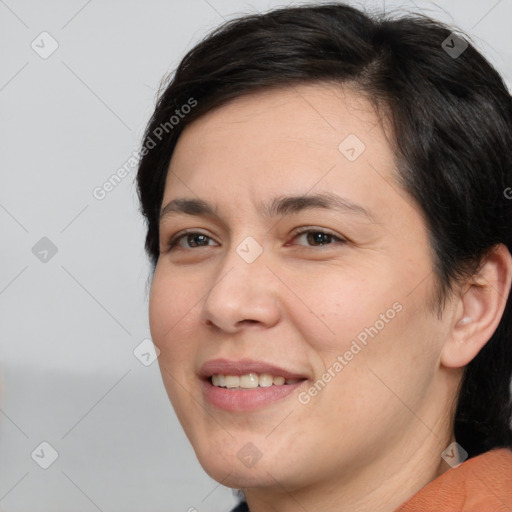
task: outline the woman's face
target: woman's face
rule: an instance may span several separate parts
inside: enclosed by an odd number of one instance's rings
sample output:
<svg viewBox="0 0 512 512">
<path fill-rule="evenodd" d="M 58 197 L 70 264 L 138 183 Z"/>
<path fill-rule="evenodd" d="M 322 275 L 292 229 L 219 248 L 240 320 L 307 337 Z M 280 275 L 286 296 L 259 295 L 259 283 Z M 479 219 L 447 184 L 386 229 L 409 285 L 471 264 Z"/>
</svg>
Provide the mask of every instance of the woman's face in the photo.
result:
<svg viewBox="0 0 512 512">
<path fill-rule="evenodd" d="M 356 93 L 326 85 L 304 85 L 245 96 L 194 121 L 181 135 L 171 162 L 164 193 L 160 231 L 160 251 L 150 295 L 150 323 L 153 340 L 161 352 L 159 362 L 168 395 L 202 466 L 216 480 L 230 487 L 283 487 L 288 491 L 317 482 L 353 477 L 360 469 L 379 465 L 381 474 L 409 462 L 422 447 L 437 442 L 443 451 L 445 439 L 435 435 L 450 398 L 439 367 L 440 350 L 448 335 L 447 322 L 438 319 L 428 306 L 435 286 L 425 222 L 411 198 L 395 183 L 393 153 L 377 116 L 368 103 Z M 168 241 L 179 235 L 171 249 Z"/>
</svg>

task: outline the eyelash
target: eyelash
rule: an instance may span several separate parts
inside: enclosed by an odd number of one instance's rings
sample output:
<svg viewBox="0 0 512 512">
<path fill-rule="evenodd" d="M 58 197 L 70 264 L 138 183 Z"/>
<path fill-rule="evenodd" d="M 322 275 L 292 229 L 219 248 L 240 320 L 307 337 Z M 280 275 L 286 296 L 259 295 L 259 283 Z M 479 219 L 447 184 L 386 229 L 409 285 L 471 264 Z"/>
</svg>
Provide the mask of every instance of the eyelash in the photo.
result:
<svg viewBox="0 0 512 512">
<path fill-rule="evenodd" d="M 349 241 L 327 230 L 309 227 L 305 227 L 300 229 L 294 234 L 293 239 L 298 237 L 303 234 L 310 233 L 321 233 L 330 236 L 337 241 L 343 244 L 345 244 Z M 189 235 L 202 235 L 206 237 L 211 240 L 213 239 L 207 235 L 203 233 L 192 230 L 185 230 L 173 236 L 168 242 L 167 247 L 168 253 L 176 247 L 178 242 L 183 238 Z M 325 247 L 325 245 L 334 245 L 331 243 L 317 246 L 307 246 L 310 247 Z M 184 248 L 189 250 L 195 248 L 191 247 L 192 248 Z M 209 245 L 204 246 L 198 246 L 201 247 L 208 247 Z"/>
</svg>

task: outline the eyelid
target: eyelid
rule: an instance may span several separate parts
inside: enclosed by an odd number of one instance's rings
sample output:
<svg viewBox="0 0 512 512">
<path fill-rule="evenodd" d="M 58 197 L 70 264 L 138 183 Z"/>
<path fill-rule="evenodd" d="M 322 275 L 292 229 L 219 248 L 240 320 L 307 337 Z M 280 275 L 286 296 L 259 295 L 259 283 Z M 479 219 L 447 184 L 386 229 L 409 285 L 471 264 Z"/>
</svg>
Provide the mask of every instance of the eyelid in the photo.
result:
<svg viewBox="0 0 512 512">
<path fill-rule="evenodd" d="M 301 234 L 309 232 L 318 232 L 327 234 L 339 239 L 349 241 L 345 237 L 329 229 L 316 226 L 303 226 L 296 229 L 293 233 L 293 238 Z"/>
</svg>

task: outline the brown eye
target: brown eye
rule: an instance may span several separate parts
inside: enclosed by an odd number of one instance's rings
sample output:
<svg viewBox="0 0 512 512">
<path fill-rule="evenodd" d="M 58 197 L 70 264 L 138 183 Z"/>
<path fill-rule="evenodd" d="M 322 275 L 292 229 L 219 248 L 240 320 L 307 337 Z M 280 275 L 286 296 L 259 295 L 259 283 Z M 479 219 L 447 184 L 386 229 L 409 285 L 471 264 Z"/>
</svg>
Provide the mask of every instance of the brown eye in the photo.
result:
<svg viewBox="0 0 512 512">
<path fill-rule="evenodd" d="M 307 242 L 312 247 L 320 247 L 326 245 L 332 245 L 335 241 L 343 243 L 347 242 L 346 240 L 332 233 L 323 230 L 307 228 L 295 234 L 294 239 L 300 238 L 304 235 Z"/>
<path fill-rule="evenodd" d="M 188 249 L 198 247 L 205 247 L 209 245 L 209 241 L 214 241 L 210 237 L 202 233 L 198 232 L 191 232 L 193 231 L 179 234 L 171 238 L 168 244 L 168 249 L 169 251 L 173 249 L 177 246 L 183 249 Z M 183 246 L 181 243 L 183 239 L 187 245 Z"/>
</svg>

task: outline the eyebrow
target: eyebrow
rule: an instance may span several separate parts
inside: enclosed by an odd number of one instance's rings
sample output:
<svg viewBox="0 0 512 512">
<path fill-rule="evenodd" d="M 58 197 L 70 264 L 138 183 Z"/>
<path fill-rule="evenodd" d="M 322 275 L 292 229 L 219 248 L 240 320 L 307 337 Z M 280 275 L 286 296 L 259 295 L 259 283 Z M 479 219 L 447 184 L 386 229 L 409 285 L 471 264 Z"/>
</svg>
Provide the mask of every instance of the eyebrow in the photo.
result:
<svg viewBox="0 0 512 512">
<path fill-rule="evenodd" d="M 355 214 L 356 215 L 366 217 L 374 222 L 372 215 L 364 207 L 336 194 L 326 192 L 322 193 L 287 196 L 280 196 L 273 199 L 267 203 L 259 203 L 259 208 L 263 215 L 269 218 L 294 214 L 305 210 L 318 209 L 334 210 L 343 213 Z M 206 201 L 201 199 L 176 198 L 172 200 L 163 207 L 160 212 L 160 223 L 165 218 L 175 215 L 183 214 L 197 216 L 206 216 L 213 217 L 221 221 L 216 208 Z"/>
</svg>

